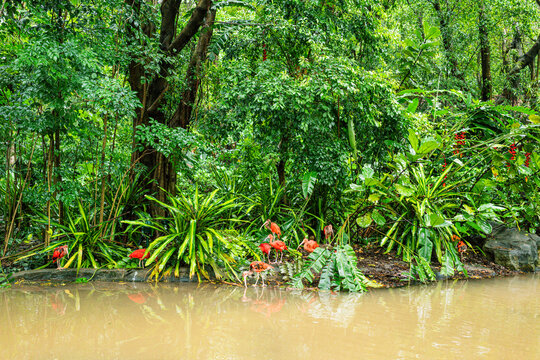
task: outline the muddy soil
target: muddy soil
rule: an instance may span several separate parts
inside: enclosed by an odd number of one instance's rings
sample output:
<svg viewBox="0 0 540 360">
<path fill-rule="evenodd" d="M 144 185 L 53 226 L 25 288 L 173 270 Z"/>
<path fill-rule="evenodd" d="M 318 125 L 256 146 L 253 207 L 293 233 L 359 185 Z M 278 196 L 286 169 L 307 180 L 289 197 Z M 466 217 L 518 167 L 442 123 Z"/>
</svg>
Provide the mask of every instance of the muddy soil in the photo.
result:
<svg viewBox="0 0 540 360">
<path fill-rule="evenodd" d="M 363 273 L 369 278 L 388 288 L 391 287 L 399 287 L 409 285 L 408 278 L 406 274 L 409 270 L 409 264 L 403 261 L 393 252 L 386 254 L 384 249 L 374 245 L 369 245 L 365 247 L 354 248 L 359 260 L 359 266 Z M 476 279 L 489 278 L 497 276 L 506 276 L 518 274 L 519 272 L 509 270 L 488 260 L 482 254 L 469 250 L 462 256 L 462 261 L 468 274 L 468 278 L 462 273 L 457 273 L 449 279 Z M 436 274 L 440 271 L 440 266 L 431 266 Z"/>
</svg>

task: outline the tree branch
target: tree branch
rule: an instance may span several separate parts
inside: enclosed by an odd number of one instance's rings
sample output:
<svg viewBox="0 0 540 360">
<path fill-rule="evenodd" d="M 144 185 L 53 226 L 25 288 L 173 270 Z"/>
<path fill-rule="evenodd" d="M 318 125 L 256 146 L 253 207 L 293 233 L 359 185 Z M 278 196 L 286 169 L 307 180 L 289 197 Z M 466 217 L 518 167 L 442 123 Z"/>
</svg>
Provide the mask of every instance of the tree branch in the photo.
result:
<svg viewBox="0 0 540 360">
<path fill-rule="evenodd" d="M 525 67 L 530 65 L 538 54 L 540 50 L 540 34 L 536 41 L 533 45 L 528 52 L 521 56 L 516 62 L 516 63 L 509 73 L 509 77 L 515 75 L 521 71 Z"/>
<path fill-rule="evenodd" d="M 177 37 L 176 37 L 167 50 L 171 53 L 176 53 L 181 51 L 188 43 L 192 37 L 196 34 L 200 27 L 203 23 L 206 15 L 212 3 L 212 0 L 199 0 L 199 1 L 190 18 L 188 22 Z"/>
<path fill-rule="evenodd" d="M 163 0 L 160 10 L 162 15 L 161 27 L 160 32 L 160 46 L 163 51 L 167 50 L 171 43 L 175 35 L 176 18 L 178 14 L 180 3 L 181 5 L 182 0 Z"/>
</svg>

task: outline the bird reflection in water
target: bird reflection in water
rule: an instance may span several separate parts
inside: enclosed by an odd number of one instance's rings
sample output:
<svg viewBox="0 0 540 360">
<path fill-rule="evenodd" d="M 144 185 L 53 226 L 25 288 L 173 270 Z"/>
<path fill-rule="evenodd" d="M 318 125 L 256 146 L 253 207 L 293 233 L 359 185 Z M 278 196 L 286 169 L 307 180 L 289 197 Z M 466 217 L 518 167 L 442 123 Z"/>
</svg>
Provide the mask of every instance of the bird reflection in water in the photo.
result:
<svg viewBox="0 0 540 360">
<path fill-rule="evenodd" d="M 146 301 L 147 297 L 148 296 L 142 293 L 135 293 L 133 294 L 129 294 L 128 297 L 130 300 L 138 304 L 144 304 Z"/>
<path fill-rule="evenodd" d="M 63 301 L 62 295 L 62 291 L 58 291 L 53 294 L 51 294 L 51 302 L 50 300 L 51 308 L 60 316 L 61 316 L 65 315 L 67 307 L 67 303 Z"/>
<path fill-rule="evenodd" d="M 270 298 L 270 300 L 264 300 L 265 296 L 265 288 L 260 289 L 255 287 L 256 296 L 254 299 L 247 296 L 247 288 L 244 288 L 244 292 L 241 301 L 245 303 L 250 303 L 250 311 L 256 312 L 261 314 L 266 317 L 270 317 L 274 313 L 280 312 L 287 301 L 281 297 L 281 289 L 273 289 L 270 294 L 265 298 Z M 277 296 L 272 296 L 277 293 L 276 292 L 280 295 Z"/>
</svg>

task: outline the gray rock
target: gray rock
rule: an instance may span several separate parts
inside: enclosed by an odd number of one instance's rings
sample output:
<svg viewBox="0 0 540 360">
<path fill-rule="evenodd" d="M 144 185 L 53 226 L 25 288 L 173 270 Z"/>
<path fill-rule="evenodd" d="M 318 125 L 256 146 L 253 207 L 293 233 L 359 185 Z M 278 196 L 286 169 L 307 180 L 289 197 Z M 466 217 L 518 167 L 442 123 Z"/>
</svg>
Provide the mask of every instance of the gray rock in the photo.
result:
<svg viewBox="0 0 540 360">
<path fill-rule="evenodd" d="M 150 272 L 146 269 L 93 269 L 81 268 L 78 273 L 76 269 L 44 269 L 23 271 L 13 274 L 12 280 L 16 282 L 20 281 L 39 282 L 43 281 L 58 282 L 74 282 L 78 279 L 84 278 L 89 281 L 122 282 L 140 282 L 153 281 L 149 278 Z M 198 277 L 189 278 L 189 268 L 180 268 L 180 277 L 169 276 L 160 278 L 159 282 L 196 282 Z M 209 276 L 213 277 L 212 272 Z"/>
<path fill-rule="evenodd" d="M 515 228 L 508 228 L 499 225 L 493 227 L 493 231 L 484 245 L 484 250 L 486 254 L 493 261 L 498 264 L 513 270 L 528 272 L 534 272 L 538 262 L 538 246 L 540 246 L 540 237 L 534 234 L 530 234 L 519 231 Z"/>
</svg>

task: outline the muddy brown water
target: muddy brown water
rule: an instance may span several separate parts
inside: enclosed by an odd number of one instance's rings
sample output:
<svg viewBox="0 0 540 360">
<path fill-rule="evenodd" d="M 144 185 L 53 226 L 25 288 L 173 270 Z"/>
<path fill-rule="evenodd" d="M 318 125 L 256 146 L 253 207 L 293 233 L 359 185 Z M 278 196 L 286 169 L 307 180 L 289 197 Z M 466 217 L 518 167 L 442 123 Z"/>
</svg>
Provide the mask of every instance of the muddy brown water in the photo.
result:
<svg viewBox="0 0 540 360">
<path fill-rule="evenodd" d="M 334 294 L 327 292 L 288 291 L 272 288 L 243 288 L 231 286 L 182 284 L 168 285 L 101 283 L 44 286 L 18 285 L 0 291 L 0 359 L 412 359 L 540 359 L 540 275 L 531 275 L 478 281 L 441 282 L 434 285 L 372 291 L 366 294 Z"/>
</svg>

